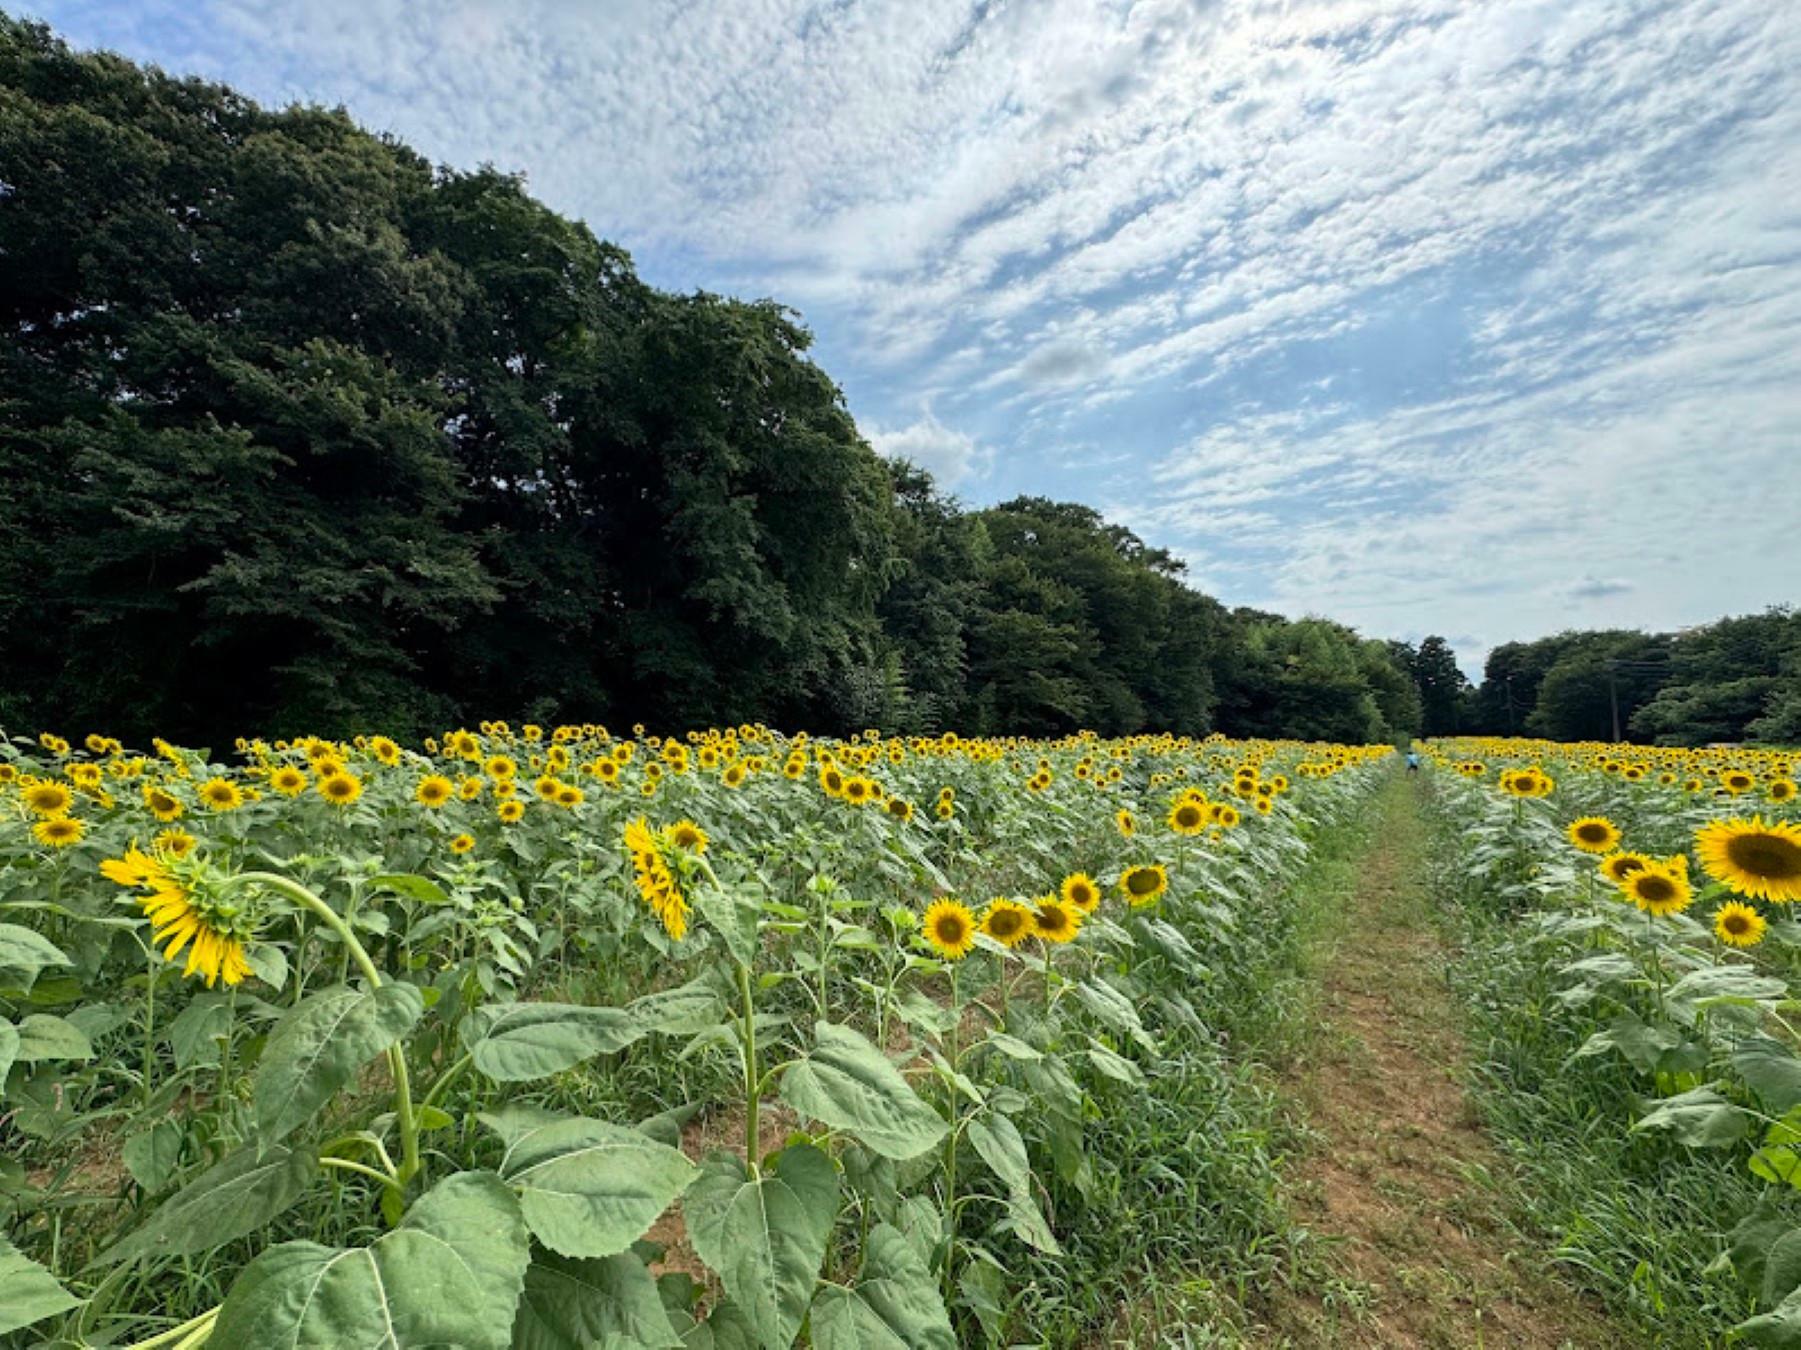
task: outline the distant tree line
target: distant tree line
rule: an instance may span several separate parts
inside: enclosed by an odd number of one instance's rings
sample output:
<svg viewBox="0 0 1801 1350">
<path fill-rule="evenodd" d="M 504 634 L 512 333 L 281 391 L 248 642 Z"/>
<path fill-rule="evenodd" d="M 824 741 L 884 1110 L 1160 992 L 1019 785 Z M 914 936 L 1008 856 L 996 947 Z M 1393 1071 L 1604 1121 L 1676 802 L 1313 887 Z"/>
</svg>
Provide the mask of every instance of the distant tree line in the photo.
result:
<svg viewBox="0 0 1801 1350">
<path fill-rule="evenodd" d="M 1566 632 L 1532 642 L 1503 644 L 1489 652 L 1481 686 L 1469 698 L 1468 724 L 1472 729 L 1571 740 L 1612 740 L 1616 729 L 1626 739 L 1677 745 L 1748 742 L 1801 746 L 1801 613 L 1781 607 L 1762 614 L 1735 617 L 1672 634 L 1619 630 Z"/>
<path fill-rule="evenodd" d="M 1341 624 L 1228 608 L 1184 584 L 1182 563 L 1084 506 L 1032 498 L 966 511 L 915 468 L 883 461 L 862 441 L 835 384 L 806 356 L 811 336 L 780 304 L 661 292 L 639 280 L 626 254 L 537 202 L 508 174 L 437 169 L 407 147 L 319 107 L 267 110 L 225 88 L 66 48 L 41 26 L 0 17 L 0 726 L 87 728 L 209 742 L 239 732 L 428 731 L 489 716 L 675 727 L 761 719 L 792 727 L 1028 733 L 1157 729 L 1369 741 L 1500 725 L 1487 682 L 1472 693 L 1442 638 L 1411 646 L 1363 638 Z M 1523 658 L 1504 708 L 1519 729 L 1559 734 L 1583 680 L 1558 674 L 1562 654 Z M 1678 724 L 1685 712 L 1634 672 L 1630 712 Z M 1770 696 L 1761 685 L 1705 704 L 1710 717 Z"/>
</svg>

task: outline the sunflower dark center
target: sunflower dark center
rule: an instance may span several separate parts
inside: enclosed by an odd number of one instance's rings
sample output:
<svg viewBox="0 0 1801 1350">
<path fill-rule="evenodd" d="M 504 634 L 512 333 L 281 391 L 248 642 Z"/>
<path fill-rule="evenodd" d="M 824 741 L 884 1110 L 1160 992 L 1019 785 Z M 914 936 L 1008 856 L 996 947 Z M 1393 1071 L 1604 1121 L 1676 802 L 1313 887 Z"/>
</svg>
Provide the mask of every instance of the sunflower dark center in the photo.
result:
<svg viewBox="0 0 1801 1350">
<path fill-rule="evenodd" d="M 1733 864 L 1741 870 L 1764 879 L 1789 880 L 1801 878 L 1801 846 L 1781 836 L 1766 834 L 1751 834 L 1731 838 L 1726 845 L 1726 854 Z"/>
<path fill-rule="evenodd" d="M 1609 830 L 1604 826 L 1590 822 L 1578 828 L 1578 836 L 1585 842 L 1596 843 L 1606 840 L 1609 836 Z"/>
<path fill-rule="evenodd" d="M 1672 899 L 1676 893 L 1676 887 L 1669 879 L 1653 874 L 1641 877 L 1635 884 L 1639 896 L 1647 902 L 1659 903 Z"/>
</svg>

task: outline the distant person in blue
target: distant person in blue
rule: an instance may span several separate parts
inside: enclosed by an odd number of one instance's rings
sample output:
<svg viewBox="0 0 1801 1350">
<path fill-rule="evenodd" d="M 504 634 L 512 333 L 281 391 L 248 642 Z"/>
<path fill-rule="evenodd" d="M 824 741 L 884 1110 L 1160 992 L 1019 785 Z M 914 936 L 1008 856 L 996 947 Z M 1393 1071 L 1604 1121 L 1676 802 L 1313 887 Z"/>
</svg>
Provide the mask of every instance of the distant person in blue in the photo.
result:
<svg viewBox="0 0 1801 1350">
<path fill-rule="evenodd" d="M 1406 755 L 1406 764 L 1409 772 L 1418 772 L 1420 765 L 1420 758 L 1417 752 L 1409 750 Z"/>
</svg>

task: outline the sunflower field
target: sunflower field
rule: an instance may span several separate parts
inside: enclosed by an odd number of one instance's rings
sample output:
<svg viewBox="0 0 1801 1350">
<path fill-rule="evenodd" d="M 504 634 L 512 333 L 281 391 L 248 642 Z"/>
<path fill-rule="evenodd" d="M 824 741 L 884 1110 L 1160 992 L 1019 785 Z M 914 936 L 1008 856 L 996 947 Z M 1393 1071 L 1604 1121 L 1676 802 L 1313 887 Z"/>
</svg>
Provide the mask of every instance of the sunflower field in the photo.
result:
<svg viewBox="0 0 1801 1350">
<path fill-rule="evenodd" d="M 129 1346 L 816 1347 L 1071 1343 L 1142 1269 L 1181 1267 L 1231 1276 L 1221 1252 L 1252 1249 L 1262 1221 L 1247 1198 L 1268 1173 L 1250 1079 L 1228 1044 L 1265 1015 L 1259 973 L 1281 944 L 1284 895 L 1320 836 L 1364 798 L 1393 747 L 1142 736 L 1124 740 L 808 739 L 749 725 L 669 737 L 491 723 L 406 747 L 386 737 L 239 743 L 230 757 L 159 742 L 141 753 L 101 735 L 0 740 L 0 1333 L 28 1343 Z"/>
<path fill-rule="evenodd" d="M 1680 1315 L 1696 1319 L 1669 1343 L 1700 1344 L 1732 1325 L 1734 1341 L 1757 1345 L 1801 1345 L 1801 1001 L 1801 927 L 1789 907 L 1801 899 L 1801 818 L 1791 752 L 1468 738 L 1428 743 L 1432 792 L 1455 846 L 1442 883 L 1497 927 L 1474 997 L 1492 1037 L 1489 1085 L 1508 1111 L 1547 1189 L 1569 1188 L 1562 1257 L 1659 1326 Z"/>
</svg>

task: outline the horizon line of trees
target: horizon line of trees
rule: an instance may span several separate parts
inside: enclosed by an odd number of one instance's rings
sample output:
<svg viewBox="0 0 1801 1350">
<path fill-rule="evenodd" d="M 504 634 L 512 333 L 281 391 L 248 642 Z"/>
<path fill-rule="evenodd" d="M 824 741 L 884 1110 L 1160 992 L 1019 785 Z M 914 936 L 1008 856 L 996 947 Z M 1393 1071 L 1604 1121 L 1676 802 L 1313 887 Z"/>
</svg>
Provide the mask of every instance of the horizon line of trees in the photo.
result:
<svg viewBox="0 0 1801 1350">
<path fill-rule="evenodd" d="M 487 716 L 679 726 L 759 720 L 796 728 L 1039 734 L 1153 729 L 1368 742 L 1491 726 L 1498 709 L 1523 729 L 1586 725 L 1593 643 L 1499 647 L 1481 690 L 1471 690 L 1441 637 L 1411 646 L 1362 637 L 1342 624 L 1229 608 L 1185 584 L 1181 562 L 1085 506 L 1030 497 L 968 511 L 914 467 L 881 460 L 859 435 L 836 384 L 807 356 L 811 334 L 779 303 L 662 292 L 638 279 L 628 254 L 529 197 L 517 176 L 436 168 L 401 142 L 361 131 L 341 109 L 262 107 L 227 88 L 68 48 L 42 25 L 0 18 L 0 727 L 84 727 L 208 743 L 240 733 L 427 732 Z M 1792 647 L 1731 678 L 1772 681 L 1718 695 L 1712 658 L 1686 664 L 1692 698 L 1640 679 L 1627 697 L 1634 731 L 1678 735 L 1691 711 L 1711 729 L 1755 704 L 1762 725 L 1801 719 Z M 1642 649 L 1613 634 L 1594 660 L 1621 661 Z"/>
</svg>

